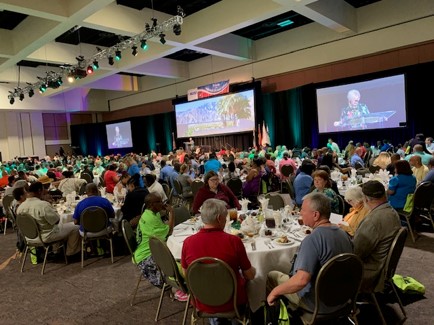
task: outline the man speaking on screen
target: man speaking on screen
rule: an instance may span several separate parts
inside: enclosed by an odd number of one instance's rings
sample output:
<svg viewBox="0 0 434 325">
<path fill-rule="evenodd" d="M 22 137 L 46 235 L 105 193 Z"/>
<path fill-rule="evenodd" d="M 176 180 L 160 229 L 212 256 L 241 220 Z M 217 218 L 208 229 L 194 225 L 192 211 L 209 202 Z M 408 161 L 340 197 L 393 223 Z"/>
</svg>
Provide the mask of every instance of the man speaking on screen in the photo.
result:
<svg viewBox="0 0 434 325">
<path fill-rule="evenodd" d="M 339 121 L 334 121 L 334 126 L 337 127 L 339 126 L 353 128 L 365 128 L 366 126 L 362 118 L 364 116 L 370 114 L 368 107 L 364 104 L 359 102 L 361 96 L 359 90 L 353 89 L 347 93 L 348 105 L 347 107 L 343 108 Z"/>
</svg>

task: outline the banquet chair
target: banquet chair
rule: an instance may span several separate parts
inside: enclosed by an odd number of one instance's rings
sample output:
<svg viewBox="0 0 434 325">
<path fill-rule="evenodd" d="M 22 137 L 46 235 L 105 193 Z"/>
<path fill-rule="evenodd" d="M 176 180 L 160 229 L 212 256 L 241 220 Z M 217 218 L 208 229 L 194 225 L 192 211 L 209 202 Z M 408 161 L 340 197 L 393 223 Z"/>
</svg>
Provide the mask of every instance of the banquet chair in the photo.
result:
<svg viewBox="0 0 434 325">
<path fill-rule="evenodd" d="M 402 323 L 406 320 L 407 316 L 402 302 L 399 296 L 396 288 L 394 284 L 392 279 L 395 274 L 396 269 L 403 251 L 408 232 L 405 227 L 401 227 L 397 233 L 392 243 L 388 253 L 383 271 L 385 275 L 384 282 L 385 280 L 385 288 L 391 288 L 396 298 L 400 308 L 404 316 Z M 379 304 L 376 296 L 376 292 L 372 291 L 370 295 L 380 317 L 383 325 L 387 324 Z"/>
<path fill-rule="evenodd" d="M 109 224 L 109 220 L 108 216 L 103 208 L 96 206 L 90 206 L 83 210 L 80 216 L 80 223 L 83 227 L 83 231 L 84 232 L 80 231 L 80 236 L 82 237 L 81 252 L 81 267 L 84 268 L 84 257 L 86 248 L 86 244 L 90 242 L 95 240 L 104 239 L 108 240 L 110 244 L 111 262 L 114 263 L 113 254 L 113 249 L 112 234 L 113 228 Z"/>
<path fill-rule="evenodd" d="M 130 253 L 134 265 L 137 266 L 137 261 L 135 260 L 134 251 L 135 251 L 137 247 L 137 243 L 135 234 L 132 228 L 130 222 L 124 219 L 121 224 L 123 237 L 126 243 L 128 250 Z M 146 279 L 143 276 L 142 272 L 140 270 L 140 274 L 138 279 L 137 284 L 133 292 L 132 297 L 130 304 L 132 307 L 141 281 Z"/>
<path fill-rule="evenodd" d="M 174 218 L 174 224 L 175 226 L 188 220 L 191 218 L 190 212 L 188 208 L 186 206 L 180 205 L 181 206 L 176 206 L 173 208 Z"/>
<path fill-rule="evenodd" d="M 190 206 L 193 200 L 193 196 L 192 195 L 188 196 L 185 196 L 183 193 L 183 187 L 179 180 L 174 179 L 173 181 L 174 187 L 177 193 L 176 198 L 177 196 L 177 200 L 176 204 L 181 205 L 185 205 Z"/>
<path fill-rule="evenodd" d="M 204 182 L 200 180 L 194 180 L 191 185 L 193 195 L 193 199 L 194 198 L 196 194 L 199 190 L 201 188 L 204 186 Z"/>
<path fill-rule="evenodd" d="M 215 313 L 208 313 L 193 307 L 192 324 L 195 324 L 197 318 L 221 318 L 232 319 L 242 324 L 248 324 L 249 320 L 247 314 L 240 309 L 236 302 L 237 292 L 237 281 L 235 273 L 227 263 L 217 258 L 209 257 L 203 257 L 193 261 L 189 266 L 186 273 L 187 283 L 191 298 L 195 301 L 199 301 L 203 304 L 211 306 L 218 306 L 223 305 L 232 300 L 234 302 L 231 311 Z M 246 305 L 245 312 L 249 309 Z"/>
<path fill-rule="evenodd" d="M 170 205 L 172 202 L 171 203 L 172 198 L 172 190 L 171 190 L 169 185 L 166 183 L 161 183 L 161 184 L 166 195 L 168 199 L 167 201 Z"/>
<path fill-rule="evenodd" d="M 344 198 L 340 195 L 336 195 L 336 196 L 338 199 L 338 207 L 339 215 L 340 213 L 343 217 L 345 213 L 345 203 Z"/>
<path fill-rule="evenodd" d="M 232 178 L 228 180 L 226 184 L 231 190 L 235 196 L 239 199 L 243 198 L 242 197 L 242 182 L 240 178 Z"/>
<path fill-rule="evenodd" d="M 412 224 L 416 218 L 421 218 L 428 219 L 431 223 L 434 229 L 433 215 L 431 213 L 431 207 L 434 197 L 434 183 L 427 181 L 429 182 L 423 182 L 418 185 L 414 193 L 414 202 L 412 210 L 410 213 L 406 212 L 402 210 L 397 211 L 401 218 L 406 220 L 407 226 L 411 236 L 413 242 L 415 242 L 415 239 L 411 223 Z"/>
<path fill-rule="evenodd" d="M 78 194 L 78 195 L 82 196 L 80 195 L 85 195 L 86 193 L 86 186 L 87 184 L 85 183 L 81 185 L 79 189 Z"/>
<path fill-rule="evenodd" d="M 285 165 L 281 167 L 280 173 L 286 177 L 286 179 L 284 180 L 281 179 L 281 193 L 283 193 L 283 184 L 288 184 L 287 180 L 288 181 L 290 177 L 294 172 L 293 166 L 289 165 Z"/>
<path fill-rule="evenodd" d="M 315 302 L 314 309 L 311 310 L 301 307 L 294 309 L 304 324 L 315 324 L 322 321 L 339 319 L 347 316 L 353 323 L 357 324 L 356 316 L 358 312 L 356 304 L 356 299 L 361 285 L 363 273 L 363 264 L 359 257 L 351 253 L 343 253 L 332 258 L 322 266 L 315 281 Z M 320 312 L 320 305 L 325 305 L 330 308 L 335 307 L 334 311 L 327 313 Z M 290 309 L 294 306 L 289 305 Z"/>
<path fill-rule="evenodd" d="M 168 288 L 172 287 L 188 294 L 188 298 L 186 302 L 182 325 L 186 324 L 186 321 L 190 299 L 189 291 L 184 279 L 181 274 L 177 264 L 172 254 L 164 241 L 154 236 L 149 239 L 149 244 L 152 256 L 160 271 L 163 282 L 163 286 L 161 290 L 159 302 L 156 313 L 155 320 L 157 323 L 160 312 L 165 292 Z"/>
<path fill-rule="evenodd" d="M 84 173 L 82 173 L 80 177 L 81 179 L 85 179 L 88 184 L 93 182 L 93 181 L 92 177 L 88 174 Z"/>
<path fill-rule="evenodd" d="M 21 272 L 23 272 L 25 261 L 30 248 L 44 247 L 45 252 L 41 273 L 42 276 L 44 274 L 47 258 L 48 253 L 49 249 L 56 245 L 63 248 L 65 259 L 65 263 L 68 264 L 65 247 L 64 239 L 59 240 L 50 242 L 44 242 L 42 239 L 37 222 L 30 214 L 24 213 L 20 213 L 17 217 L 17 225 L 20 232 L 25 237 L 26 245 L 24 256 L 22 260 L 21 268 Z"/>
<path fill-rule="evenodd" d="M 10 213 L 10 208 L 14 198 L 12 194 L 7 194 L 9 195 L 5 195 L 2 200 L 3 210 L 5 215 L 3 219 L 4 223 L 4 235 L 6 235 L 7 226 L 7 222 L 10 221 L 12 224 L 13 229 L 15 226 L 14 222 Z"/>
<path fill-rule="evenodd" d="M 280 195 L 276 194 L 266 194 L 265 197 L 269 199 L 269 206 L 273 206 L 273 210 L 279 210 L 285 206 L 284 200 L 283 199 Z"/>
</svg>

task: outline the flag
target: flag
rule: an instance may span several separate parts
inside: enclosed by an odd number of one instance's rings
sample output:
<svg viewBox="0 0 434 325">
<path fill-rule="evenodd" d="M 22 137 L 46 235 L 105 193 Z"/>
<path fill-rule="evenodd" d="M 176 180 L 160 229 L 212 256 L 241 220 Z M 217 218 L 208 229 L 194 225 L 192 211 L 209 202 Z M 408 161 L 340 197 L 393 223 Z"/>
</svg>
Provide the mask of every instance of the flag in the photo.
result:
<svg viewBox="0 0 434 325">
<path fill-rule="evenodd" d="M 263 146 L 267 145 L 265 144 L 271 145 L 270 137 L 269 136 L 268 131 L 268 127 L 266 125 L 264 120 L 262 128 L 262 138 L 261 145 Z"/>
<path fill-rule="evenodd" d="M 253 129 L 253 146 L 255 149 L 256 145 L 255 130 L 254 131 Z"/>
<path fill-rule="evenodd" d="M 261 145 L 262 141 L 261 130 L 260 124 L 258 124 L 258 145 Z"/>
<path fill-rule="evenodd" d="M 176 150 L 176 143 L 175 139 L 174 132 L 172 132 L 172 147 L 173 145 L 172 151 Z"/>
</svg>

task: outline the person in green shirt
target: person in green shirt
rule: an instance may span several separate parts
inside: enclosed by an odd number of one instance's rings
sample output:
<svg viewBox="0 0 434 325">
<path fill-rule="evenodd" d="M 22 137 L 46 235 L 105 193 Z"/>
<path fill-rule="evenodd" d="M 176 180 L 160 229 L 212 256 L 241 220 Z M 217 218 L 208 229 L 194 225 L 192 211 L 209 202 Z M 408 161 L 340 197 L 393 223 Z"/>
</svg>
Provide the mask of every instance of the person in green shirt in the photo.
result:
<svg viewBox="0 0 434 325">
<path fill-rule="evenodd" d="M 149 245 L 149 237 L 154 236 L 164 240 L 172 233 L 174 225 L 173 207 L 164 204 L 160 196 L 155 193 L 149 193 L 145 199 L 145 204 L 146 208 L 141 217 L 136 232 L 137 247 L 134 253 L 134 257 L 140 270 L 145 278 L 153 285 L 161 288 L 163 284 L 161 280 L 160 273 L 157 266 L 152 257 Z M 169 217 L 167 224 L 162 221 L 160 213 L 161 210 L 166 210 Z"/>
</svg>

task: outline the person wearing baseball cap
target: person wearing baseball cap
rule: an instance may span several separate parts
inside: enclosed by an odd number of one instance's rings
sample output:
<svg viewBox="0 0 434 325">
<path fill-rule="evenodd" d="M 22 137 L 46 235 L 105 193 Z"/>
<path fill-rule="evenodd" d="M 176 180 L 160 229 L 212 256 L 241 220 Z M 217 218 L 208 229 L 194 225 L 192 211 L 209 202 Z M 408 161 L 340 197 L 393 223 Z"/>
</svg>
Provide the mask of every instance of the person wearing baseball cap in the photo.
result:
<svg viewBox="0 0 434 325">
<path fill-rule="evenodd" d="M 364 204 L 370 211 L 362 221 L 357 229 L 353 240 L 354 248 L 354 253 L 362 259 L 364 266 L 364 271 L 362 285 L 360 291 L 366 293 L 384 291 L 385 274 L 383 271 L 388 253 L 395 237 L 401 226 L 399 215 L 388 203 L 384 185 L 380 181 L 372 180 L 363 184 L 362 188 Z"/>
</svg>

